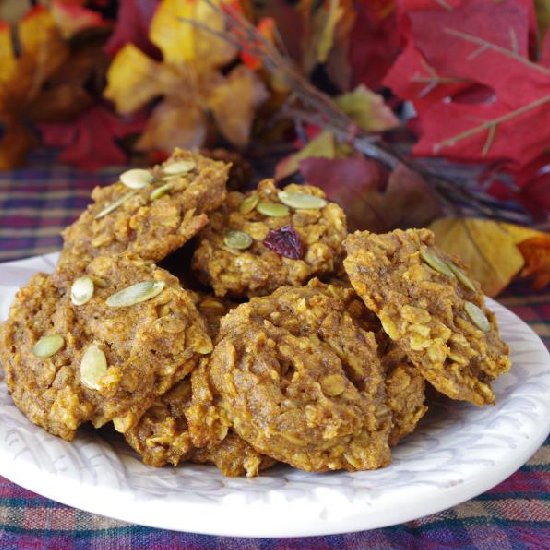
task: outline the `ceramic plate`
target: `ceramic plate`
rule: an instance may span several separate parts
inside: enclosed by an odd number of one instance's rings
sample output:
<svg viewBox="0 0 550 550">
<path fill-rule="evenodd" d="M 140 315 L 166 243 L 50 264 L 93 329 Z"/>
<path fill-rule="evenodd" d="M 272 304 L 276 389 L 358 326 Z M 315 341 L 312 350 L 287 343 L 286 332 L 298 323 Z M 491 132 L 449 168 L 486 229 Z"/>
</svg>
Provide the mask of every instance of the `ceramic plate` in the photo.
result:
<svg viewBox="0 0 550 550">
<path fill-rule="evenodd" d="M 0 473 L 20 485 L 54 500 L 88 511 L 143 525 L 205 534 L 252 537 L 282 537 L 336 534 L 397 524 L 442 510 L 480 494 L 502 481 L 528 460 L 543 442 L 550 429 L 550 356 L 539 338 L 516 315 L 491 300 L 490 305 L 496 312 L 502 335 L 511 347 L 513 368 L 495 383 L 497 406 L 480 408 L 456 402 L 439 404 L 432 408 L 418 430 L 394 449 L 392 466 L 377 471 L 353 473 L 310 474 L 281 466 L 269 470 L 257 479 L 224 479 L 214 467 L 189 465 L 156 469 L 144 466 L 120 440 L 106 440 L 93 431 L 85 431 L 70 445 L 29 423 L 13 405 L 3 382 L 0 388 Z M 9 305 L 17 289 L 36 271 L 52 271 L 56 257 L 49 255 L 7 264 L 0 264 L 0 318 L 6 319 Z"/>
</svg>

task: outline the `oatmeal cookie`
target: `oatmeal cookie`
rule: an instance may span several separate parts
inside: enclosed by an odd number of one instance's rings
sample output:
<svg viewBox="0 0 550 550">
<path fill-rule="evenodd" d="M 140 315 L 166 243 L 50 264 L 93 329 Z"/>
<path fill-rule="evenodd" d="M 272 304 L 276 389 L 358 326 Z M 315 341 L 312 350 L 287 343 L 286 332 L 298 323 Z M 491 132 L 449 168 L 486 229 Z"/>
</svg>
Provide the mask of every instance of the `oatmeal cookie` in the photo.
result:
<svg viewBox="0 0 550 550">
<path fill-rule="evenodd" d="M 203 355 L 210 353 L 212 346 L 205 323 L 196 308 L 191 295 L 180 287 L 175 277 L 130 253 L 111 257 L 98 257 L 88 265 L 84 274 L 61 269 L 51 276 L 37 274 L 17 295 L 11 308 L 9 318 L 0 331 L 0 357 L 9 390 L 15 403 L 30 420 L 46 430 L 67 440 L 73 439 L 80 424 L 91 419 L 96 428 L 113 419 L 116 430 L 124 432 L 134 425 L 157 396 L 166 392 L 196 366 Z"/>
<path fill-rule="evenodd" d="M 245 476 L 250 478 L 258 476 L 259 472 L 268 468 L 274 465 L 276 461 L 270 457 L 259 453 L 231 430 L 223 440 L 217 445 L 200 448 L 198 448 L 189 456 L 189 461 L 199 464 L 213 464 L 227 477 L 238 477 Z"/>
<path fill-rule="evenodd" d="M 233 423 L 235 432 L 260 452 L 307 471 L 322 471 L 344 469 L 352 471 L 380 467 L 390 463 L 388 439 L 391 421 L 386 399 L 384 374 L 377 356 L 375 336 L 364 329 L 362 317 L 357 317 L 349 306 L 355 298 L 351 290 L 314 282 L 305 287 L 281 287 L 269 297 L 252 299 L 249 303 L 240 305 L 222 319 L 219 340 L 210 359 L 210 374 L 214 387 L 222 395 L 222 405 Z"/>
<path fill-rule="evenodd" d="M 367 307 L 376 313 L 388 335 L 412 361 L 426 379 L 440 392 L 454 399 L 464 400 L 479 406 L 494 403 L 495 398 L 490 382 L 510 368 L 508 349 L 499 336 L 494 314 L 486 308 L 479 284 L 471 279 L 464 268 L 457 260 L 451 259 L 435 247 L 433 233 L 426 229 L 396 230 L 391 233 L 380 235 L 364 232 L 357 232 L 349 236 L 344 244 L 348 254 L 344 266 L 356 291 L 363 299 Z"/>
<path fill-rule="evenodd" d="M 181 150 L 177 150 L 163 165 L 147 170 L 134 169 L 123 173 L 115 184 L 103 188 L 97 187 L 92 193 L 93 201 L 77 220 L 63 232 L 64 244 L 60 259 L 60 265 L 69 265 L 81 262 L 86 263 L 96 256 L 132 251 L 147 260 L 159 261 L 186 242 L 208 223 L 208 213 L 219 207 L 225 198 L 225 184 L 230 165 Z"/>
<path fill-rule="evenodd" d="M 208 359 L 204 358 L 193 372 L 164 395 L 158 397 L 152 406 L 146 411 L 137 424 L 125 433 L 126 440 L 140 455 L 145 464 L 158 467 L 168 464 L 177 465 L 186 460 L 202 464 L 208 463 L 216 465 L 226 477 L 246 476 L 251 477 L 258 475 L 259 470 L 272 465 L 275 461 L 258 453 L 231 430 L 230 422 L 218 403 L 217 397 L 213 394 L 208 373 Z M 212 337 L 215 338 L 220 319 L 225 313 L 225 304 L 220 300 L 203 297 L 198 304 L 199 311 L 206 312 Z"/>
<path fill-rule="evenodd" d="M 392 427 L 389 438 L 389 446 L 394 446 L 407 435 L 413 432 L 421 418 L 426 414 L 428 408 L 425 404 L 425 381 L 420 371 L 414 366 L 397 345 L 390 343 L 382 358 L 382 363 L 386 370 L 386 388 L 388 399 L 388 403 L 392 416 Z"/>
<path fill-rule="evenodd" d="M 222 208 L 211 215 L 211 224 L 201 233 L 199 246 L 193 257 L 193 267 L 203 283 L 211 285 L 218 296 L 250 297 L 267 295 L 280 286 L 287 285 L 300 286 L 316 275 L 333 272 L 341 261 L 343 240 L 347 234 L 345 217 L 339 205 L 325 201 L 324 191 L 312 186 L 291 184 L 279 192 L 271 180 L 263 180 L 257 190 L 248 193 L 230 192 Z"/>
</svg>

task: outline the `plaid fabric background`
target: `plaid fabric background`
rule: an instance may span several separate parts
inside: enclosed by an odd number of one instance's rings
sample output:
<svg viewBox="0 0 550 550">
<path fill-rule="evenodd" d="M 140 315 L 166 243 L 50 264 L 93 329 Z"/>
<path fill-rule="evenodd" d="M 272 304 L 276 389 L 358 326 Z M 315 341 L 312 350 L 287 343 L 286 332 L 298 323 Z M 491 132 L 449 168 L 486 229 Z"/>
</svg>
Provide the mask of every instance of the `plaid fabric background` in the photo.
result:
<svg viewBox="0 0 550 550">
<path fill-rule="evenodd" d="M 301 539 L 238 539 L 197 535 L 160 530 L 125 523 L 80 511 L 49 500 L 23 489 L 0 477 L 0 549 L 64 549 L 186 549 L 279 550 L 297 548 L 316 550 L 337 550 L 416 548 L 424 550 L 449 548 L 510 550 L 550 548 L 550 438 L 524 467 L 495 488 L 470 501 L 440 513 L 398 526 L 344 535 Z M 49 166 L 49 158 L 37 156 L 29 168 L 9 173 L 0 173 L 0 261 L 9 261 L 58 249 L 61 245 L 60 230 L 76 218 L 89 201 L 89 192 L 96 185 L 111 182 L 120 169 L 111 169 L 92 174 L 83 173 L 70 168 Z M 550 348 L 550 292 L 534 293 L 526 283 L 514 284 L 500 300 L 530 325 Z"/>
</svg>

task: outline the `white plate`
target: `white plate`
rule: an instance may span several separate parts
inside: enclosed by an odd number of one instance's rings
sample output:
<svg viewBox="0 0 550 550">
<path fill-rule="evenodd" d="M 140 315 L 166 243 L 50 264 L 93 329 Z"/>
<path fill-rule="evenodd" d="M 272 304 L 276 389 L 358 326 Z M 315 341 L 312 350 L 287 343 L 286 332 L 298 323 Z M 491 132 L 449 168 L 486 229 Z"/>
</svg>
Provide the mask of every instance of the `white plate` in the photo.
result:
<svg viewBox="0 0 550 550">
<path fill-rule="evenodd" d="M 377 471 L 352 473 L 309 474 L 281 466 L 268 471 L 256 479 L 224 479 L 214 467 L 186 465 L 182 467 L 156 469 L 142 465 L 132 452 L 119 442 L 107 442 L 92 432 L 83 432 L 71 445 L 44 432 L 27 421 L 13 405 L 4 384 L 0 383 L 0 473 L 20 485 L 50 498 L 84 510 L 148 526 L 215 535 L 258 537 L 282 537 L 336 534 L 397 524 L 439 511 L 471 498 L 496 485 L 525 463 L 543 442 L 550 429 L 550 356 L 539 338 L 511 312 L 491 300 L 490 305 L 496 312 L 503 337 L 512 348 L 513 369 L 495 383 L 498 405 L 481 409 L 461 403 L 441 404 L 432 410 L 419 429 L 394 450 L 392 466 Z M 51 255 L 8 264 L 0 264 L 0 319 L 6 319 L 9 304 L 18 287 L 26 282 L 35 271 L 52 271 L 56 256 Z"/>
</svg>

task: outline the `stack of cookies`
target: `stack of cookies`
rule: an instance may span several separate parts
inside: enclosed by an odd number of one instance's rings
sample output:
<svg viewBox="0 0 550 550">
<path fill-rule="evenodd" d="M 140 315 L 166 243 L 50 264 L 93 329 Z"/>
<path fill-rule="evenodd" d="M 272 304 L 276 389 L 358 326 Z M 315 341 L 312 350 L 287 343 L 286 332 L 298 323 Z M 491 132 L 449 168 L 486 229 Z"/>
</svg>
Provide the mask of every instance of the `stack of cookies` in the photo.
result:
<svg viewBox="0 0 550 550">
<path fill-rule="evenodd" d="M 431 231 L 416 229 L 380 235 L 365 232 L 347 233 L 344 211 L 316 187 L 292 184 L 278 190 L 272 180 L 263 180 L 253 192 L 225 191 L 230 164 L 178 149 L 165 163 L 149 170 L 129 169 L 111 186 L 94 190 L 89 208 L 64 233 L 64 246 L 54 275 L 37 274 L 16 296 L 9 317 L 0 330 L 0 359 L 14 404 L 35 424 L 70 442 L 84 422 L 98 428 L 111 422 L 149 466 L 177 465 L 186 461 L 215 464 L 226 476 L 254 475 L 279 461 L 307 471 L 362 470 L 384 467 L 391 462 L 391 448 L 414 429 L 426 411 L 426 382 L 439 393 L 480 406 L 495 403 L 491 382 L 510 367 L 507 347 L 500 339 L 493 313 L 485 307 L 481 289 L 459 262 L 436 249 Z M 183 249 L 189 253 L 169 262 L 171 273 L 156 264 Z"/>
</svg>

